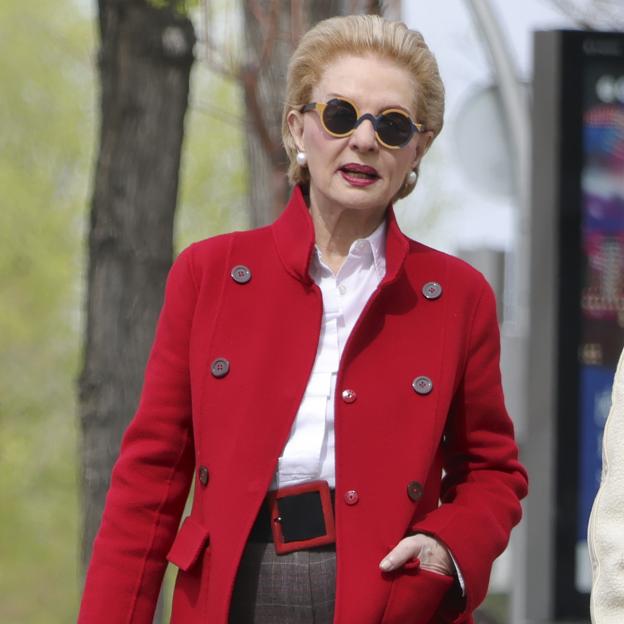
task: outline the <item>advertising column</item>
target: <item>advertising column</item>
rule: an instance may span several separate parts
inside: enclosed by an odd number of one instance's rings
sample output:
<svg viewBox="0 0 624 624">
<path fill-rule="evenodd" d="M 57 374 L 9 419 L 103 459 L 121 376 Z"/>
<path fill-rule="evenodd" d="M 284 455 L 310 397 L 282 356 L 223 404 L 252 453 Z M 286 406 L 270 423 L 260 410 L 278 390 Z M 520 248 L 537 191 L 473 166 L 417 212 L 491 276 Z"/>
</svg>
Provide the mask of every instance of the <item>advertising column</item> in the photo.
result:
<svg viewBox="0 0 624 624">
<path fill-rule="evenodd" d="M 619 55 L 609 56 L 605 52 L 619 52 L 612 44 L 605 47 L 605 40 L 587 38 L 583 46 L 586 59 L 583 81 L 583 145 L 581 183 L 581 237 L 583 264 L 581 283 L 581 343 L 579 351 L 580 375 L 580 445 L 576 585 L 578 590 L 588 592 L 591 586 L 591 572 L 588 565 L 586 529 L 593 500 L 600 483 L 602 434 L 610 405 L 613 378 L 624 340 L 624 63 Z"/>
<path fill-rule="evenodd" d="M 524 557 L 517 593 L 514 599 L 514 622 L 588 622 L 591 575 L 587 544 L 587 526 L 591 507 L 600 482 L 602 435 L 610 403 L 611 387 L 620 352 L 624 345 L 624 33 L 569 31 L 535 32 L 533 94 L 531 196 L 531 285 L 528 382 L 525 391 L 527 398 L 527 440 L 523 453 L 532 480 L 522 532 Z"/>
</svg>

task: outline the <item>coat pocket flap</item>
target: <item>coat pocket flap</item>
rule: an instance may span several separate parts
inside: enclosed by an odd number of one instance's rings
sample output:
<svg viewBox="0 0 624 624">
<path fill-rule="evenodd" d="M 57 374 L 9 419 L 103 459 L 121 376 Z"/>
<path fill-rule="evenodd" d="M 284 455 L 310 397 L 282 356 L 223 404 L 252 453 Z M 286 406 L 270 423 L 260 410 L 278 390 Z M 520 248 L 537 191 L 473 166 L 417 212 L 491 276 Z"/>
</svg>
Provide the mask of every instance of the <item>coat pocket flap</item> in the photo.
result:
<svg viewBox="0 0 624 624">
<path fill-rule="evenodd" d="M 436 573 L 420 568 L 406 569 L 397 573 L 393 582 L 385 612 L 382 618 L 382 624 L 429 624 L 434 621 L 438 621 L 435 614 L 443 607 L 446 595 L 455 582 L 453 577 Z"/>
<path fill-rule="evenodd" d="M 183 571 L 187 571 L 197 559 L 202 550 L 208 541 L 209 534 L 206 528 L 199 524 L 189 515 L 184 520 L 167 555 L 167 560 L 175 565 Z"/>
</svg>

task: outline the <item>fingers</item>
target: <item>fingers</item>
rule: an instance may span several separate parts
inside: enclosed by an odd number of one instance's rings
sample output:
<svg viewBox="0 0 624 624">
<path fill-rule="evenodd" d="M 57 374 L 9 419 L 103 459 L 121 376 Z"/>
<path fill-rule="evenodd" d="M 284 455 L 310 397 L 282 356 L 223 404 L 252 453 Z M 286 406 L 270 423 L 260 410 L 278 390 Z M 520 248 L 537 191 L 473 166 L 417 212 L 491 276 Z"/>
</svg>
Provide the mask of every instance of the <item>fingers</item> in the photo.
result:
<svg viewBox="0 0 624 624">
<path fill-rule="evenodd" d="M 452 575 L 454 568 L 451 558 L 446 548 L 434 538 L 423 534 L 417 534 L 403 539 L 388 553 L 380 563 L 380 569 L 386 572 L 392 571 L 400 568 L 415 558 L 419 558 L 421 567 L 434 572 L 442 574 Z"/>
<path fill-rule="evenodd" d="M 420 541 L 413 540 L 413 538 L 418 536 L 411 536 L 400 541 L 397 546 L 388 553 L 380 563 L 380 567 L 383 571 L 387 572 L 398 569 L 411 559 L 417 557 L 421 548 Z"/>
</svg>

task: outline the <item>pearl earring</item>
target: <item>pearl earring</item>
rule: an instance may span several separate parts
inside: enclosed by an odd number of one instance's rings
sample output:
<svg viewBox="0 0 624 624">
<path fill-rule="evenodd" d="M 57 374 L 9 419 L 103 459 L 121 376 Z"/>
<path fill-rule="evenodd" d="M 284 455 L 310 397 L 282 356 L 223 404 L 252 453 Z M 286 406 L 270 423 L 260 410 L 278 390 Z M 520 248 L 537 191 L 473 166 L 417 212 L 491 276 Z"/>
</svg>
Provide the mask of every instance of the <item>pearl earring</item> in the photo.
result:
<svg viewBox="0 0 624 624">
<path fill-rule="evenodd" d="M 409 172 L 409 173 L 406 180 L 407 184 L 411 186 L 415 185 L 417 180 L 417 173 L 413 170 Z"/>
<path fill-rule="evenodd" d="M 307 162 L 307 155 L 302 151 L 298 151 L 296 155 L 296 161 L 299 166 L 304 167 L 306 166 Z"/>
</svg>

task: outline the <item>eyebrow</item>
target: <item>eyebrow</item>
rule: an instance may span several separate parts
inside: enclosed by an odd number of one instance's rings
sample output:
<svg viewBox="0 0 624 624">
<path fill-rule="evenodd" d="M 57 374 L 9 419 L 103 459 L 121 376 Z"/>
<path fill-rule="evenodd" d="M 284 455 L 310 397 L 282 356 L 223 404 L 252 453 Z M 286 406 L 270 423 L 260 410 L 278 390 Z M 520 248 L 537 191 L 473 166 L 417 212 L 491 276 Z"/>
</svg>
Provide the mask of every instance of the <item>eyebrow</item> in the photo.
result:
<svg viewBox="0 0 624 624">
<path fill-rule="evenodd" d="M 411 117 L 415 116 L 410 110 L 404 106 L 397 104 L 388 104 L 390 105 L 385 105 L 378 108 L 378 112 L 384 111 L 390 109 L 398 109 L 403 111 Z M 351 97 L 343 94 L 335 93 L 330 93 L 326 96 L 328 100 L 333 98 L 337 98 L 346 99 L 352 101 L 357 104 L 356 98 Z"/>
</svg>

